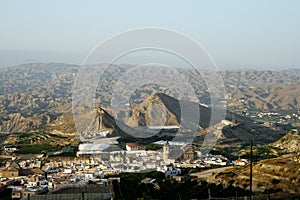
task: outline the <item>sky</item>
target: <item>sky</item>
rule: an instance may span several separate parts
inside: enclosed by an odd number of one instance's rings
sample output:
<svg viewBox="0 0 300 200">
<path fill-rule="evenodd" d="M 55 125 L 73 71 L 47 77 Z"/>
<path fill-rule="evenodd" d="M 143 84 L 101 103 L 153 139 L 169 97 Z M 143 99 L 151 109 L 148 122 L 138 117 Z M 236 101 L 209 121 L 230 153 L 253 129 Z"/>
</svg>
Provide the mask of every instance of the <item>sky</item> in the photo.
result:
<svg viewBox="0 0 300 200">
<path fill-rule="evenodd" d="M 157 27 L 170 29 L 178 31 L 192 38 L 203 46 L 220 68 L 243 68 L 266 69 L 300 68 L 300 28 L 299 24 L 300 14 L 300 1 L 296 0 L 239 0 L 175 1 L 161 1 L 157 0 L 149 1 L 103 1 L 89 0 L 85 1 L 73 0 L 52 0 L 47 1 L 29 0 L 25 1 L 9 0 L 0 0 L 0 65 L 12 65 L 21 62 L 56 62 L 81 63 L 85 57 L 100 43 L 108 38 L 121 32 L 143 27 Z"/>
</svg>

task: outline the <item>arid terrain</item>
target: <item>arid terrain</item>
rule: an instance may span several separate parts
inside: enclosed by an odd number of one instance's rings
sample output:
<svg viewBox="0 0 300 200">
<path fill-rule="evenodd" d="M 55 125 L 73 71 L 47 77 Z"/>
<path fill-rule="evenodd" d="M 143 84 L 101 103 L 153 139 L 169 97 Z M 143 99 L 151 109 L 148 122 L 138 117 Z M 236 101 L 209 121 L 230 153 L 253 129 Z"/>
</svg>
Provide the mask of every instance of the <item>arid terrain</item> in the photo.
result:
<svg viewBox="0 0 300 200">
<path fill-rule="evenodd" d="M 17 132 L 47 127 L 53 123 L 58 127 L 56 120 L 62 118 L 66 118 L 65 113 L 71 112 L 72 92 L 74 83 L 79 66 L 70 65 L 55 63 L 49 64 L 29 64 L 13 67 L 0 69 L 0 102 L 1 100 L 0 129 L 1 132 Z M 300 79 L 299 70 L 271 71 L 243 70 L 221 71 L 225 83 L 227 106 L 228 110 L 237 108 L 258 109 L 265 111 L 288 110 L 296 110 L 300 107 L 299 102 L 300 90 L 299 85 Z M 125 65 L 123 66 L 113 66 L 107 69 L 99 81 L 96 97 L 102 108 L 110 112 L 110 104 L 112 88 L 123 74 L 133 66 Z M 210 100 L 209 94 L 203 81 L 200 75 L 193 70 L 189 69 L 178 69 L 191 83 L 201 103 L 205 104 L 209 104 Z M 154 92 L 165 93 L 172 96 L 169 90 L 161 86 L 153 85 L 147 85 L 135 91 L 131 99 L 131 106 L 132 108 L 143 101 Z M 62 127 L 59 131 L 68 132 L 74 132 L 73 128 Z M 166 69 L 162 69 L 162 73 L 167 73 Z"/>
<path fill-rule="evenodd" d="M 224 82 L 226 109 L 222 110 L 220 106 L 213 109 L 210 105 L 211 100 L 207 87 L 200 74 L 195 70 L 183 68 L 177 69 L 190 83 L 200 101 L 198 103 L 193 96 L 188 96 L 184 99 L 178 99 L 167 87 L 154 84 L 148 84 L 136 89 L 130 99 L 128 112 L 121 110 L 114 110 L 111 106 L 112 92 L 119 79 L 133 66 L 128 65 L 112 66 L 107 69 L 99 81 L 95 96 L 95 104 L 93 108 L 80 108 L 81 112 L 74 118 L 72 107 L 72 92 L 79 66 L 52 63 L 50 64 L 32 64 L 0 69 L 0 92 L 1 110 L 0 117 L 1 145 L 18 145 L 17 154 L 23 156 L 31 154 L 42 154 L 47 156 L 60 155 L 75 156 L 80 143 L 102 137 L 104 133 L 107 140 L 118 142 L 118 150 L 124 149 L 127 143 L 137 143 L 148 148 L 157 148 L 153 143 L 160 140 L 172 140 L 178 128 L 156 132 L 148 127 L 171 126 L 178 127 L 180 134 L 193 136 L 191 143 L 193 151 L 205 151 L 210 141 L 217 138 L 217 142 L 210 151 L 216 156 L 222 155 L 234 162 L 241 159 L 249 161 L 250 152 L 249 141 L 253 140 L 253 189 L 257 195 L 269 193 L 282 195 L 299 193 L 299 132 L 296 128 L 299 124 L 299 113 L 300 75 L 299 70 L 271 71 L 241 70 L 221 71 Z M 206 181 L 211 185 L 221 185 L 229 190 L 233 188 L 238 188 L 242 191 L 249 191 L 249 163 L 242 166 L 226 163 L 224 167 L 204 171 L 198 167 L 199 172 L 188 174 L 199 182 Z M 157 73 L 174 73 L 167 68 L 159 68 Z M 205 75 L 214 79 L 214 74 L 208 71 L 202 71 Z M 89 74 L 97 68 L 105 65 L 96 65 L 89 68 Z M 2 157 L 3 161 L 13 156 L 6 152 Z M 219 114 L 211 121 L 212 109 Z M 125 95 L 125 90 L 120 92 L 121 98 Z M 196 165 L 188 161 L 185 165 Z M 210 138 L 205 137 L 209 132 Z"/>
</svg>

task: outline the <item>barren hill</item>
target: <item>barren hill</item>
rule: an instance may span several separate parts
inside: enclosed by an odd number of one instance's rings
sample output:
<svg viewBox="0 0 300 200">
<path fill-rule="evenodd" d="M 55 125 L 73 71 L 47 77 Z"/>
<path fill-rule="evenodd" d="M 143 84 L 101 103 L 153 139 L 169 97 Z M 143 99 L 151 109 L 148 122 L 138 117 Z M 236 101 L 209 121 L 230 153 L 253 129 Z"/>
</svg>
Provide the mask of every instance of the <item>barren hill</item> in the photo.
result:
<svg viewBox="0 0 300 200">
<path fill-rule="evenodd" d="M 266 159 L 253 164 L 253 191 L 266 191 L 266 189 L 273 189 L 274 192 L 277 189 L 285 193 L 299 193 L 300 184 L 300 169 L 300 159 L 299 155 L 295 154 L 288 154 L 278 158 Z M 250 169 L 248 164 L 247 166 L 238 166 L 220 169 L 218 173 L 211 174 L 207 173 L 206 179 L 210 182 L 218 183 L 222 183 L 225 185 L 230 185 L 239 186 L 244 188 L 249 189 L 249 173 Z M 200 177 L 201 173 L 195 175 Z"/>
<path fill-rule="evenodd" d="M 209 125 L 211 117 L 210 109 L 206 107 L 199 105 L 199 103 L 193 102 L 188 101 L 178 100 L 172 97 L 162 93 L 153 93 L 144 101 L 133 108 L 131 112 L 131 116 L 127 123 L 133 126 L 170 126 L 174 125 L 177 126 L 181 125 L 183 128 L 188 129 L 195 130 L 199 128 L 199 126 L 206 129 Z"/>
<path fill-rule="evenodd" d="M 281 138 L 279 140 L 272 144 L 270 145 L 276 147 L 285 152 L 294 153 L 300 152 L 300 135 L 298 131 L 290 131 L 288 134 Z"/>
<path fill-rule="evenodd" d="M 39 63 L 35 64 L 29 64 L 13 67 L 0 69 L 0 132 L 7 132 L 29 131 L 33 129 L 40 129 L 47 126 L 62 116 L 66 113 L 71 112 L 72 94 L 72 89 L 79 66 L 70 65 L 58 63 Z M 229 109 L 236 107 L 242 107 L 264 109 L 268 110 L 285 109 L 295 109 L 299 108 L 300 96 L 300 75 L 294 71 L 268 71 L 246 70 L 231 70 L 222 72 L 226 90 L 226 98 Z M 164 120 L 166 125 L 180 123 L 178 116 L 180 111 L 176 103 L 173 99 L 158 95 L 156 98 L 164 103 L 166 110 L 161 110 L 159 103 L 151 107 L 151 101 L 144 102 L 152 92 L 172 95 L 166 88 L 155 85 L 146 85 L 137 89 L 131 99 L 131 105 L 135 106 L 143 102 L 144 105 L 140 105 L 133 109 L 132 121 L 125 121 L 130 125 L 136 126 L 139 122 L 142 125 L 152 125 L 159 124 Z M 96 93 L 96 102 L 100 102 L 101 107 L 109 107 L 110 105 L 113 87 L 120 78 L 127 70 L 134 67 L 127 65 L 121 66 L 113 66 L 106 70 L 100 80 Z M 178 72 L 184 75 L 194 88 L 195 92 L 201 103 L 210 105 L 210 97 L 201 75 L 194 70 L 190 69 L 178 69 Z M 149 117 L 144 119 L 143 114 L 158 113 L 162 116 L 151 121 Z M 207 126 L 208 115 L 200 120 L 203 127 Z M 157 73 L 169 73 L 164 67 L 162 70 L 157 69 Z M 103 67 L 100 65 L 90 67 L 91 74 L 96 67 Z M 143 110 L 143 106 L 149 107 L 148 110 Z M 206 75 L 210 76 L 210 73 L 205 71 Z M 64 131 L 74 131 L 68 128 Z M 185 119 L 191 119 L 187 115 Z M 188 102 L 181 102 L 183 105 Z M 200 107 L 205 112 L 205 108 Z M 193 99 L 187 99 L 189 102 Z M 169 113 L 168 110 L 174 110 Z"/>
</svg>

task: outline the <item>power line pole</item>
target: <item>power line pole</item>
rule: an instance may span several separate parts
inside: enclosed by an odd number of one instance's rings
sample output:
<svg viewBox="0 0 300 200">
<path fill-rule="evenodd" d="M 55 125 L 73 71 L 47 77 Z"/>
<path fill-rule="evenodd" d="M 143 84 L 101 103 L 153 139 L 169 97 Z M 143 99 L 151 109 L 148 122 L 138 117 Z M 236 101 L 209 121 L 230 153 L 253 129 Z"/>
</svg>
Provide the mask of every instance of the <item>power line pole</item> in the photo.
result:
<svg viewBox="0 0 300 200">
<path fill-rule="evenodd" d="M 252 139 L 250 139 L 250 199 L 252 199 L 252 176 L 253 176 L 252 172 L 253 174 L 252 169 L 252 164 L 253 166 L 252 161 L 252 155 L 253 157 L 252 152 L 253 154 L 252 149 Z"/>
</svg>

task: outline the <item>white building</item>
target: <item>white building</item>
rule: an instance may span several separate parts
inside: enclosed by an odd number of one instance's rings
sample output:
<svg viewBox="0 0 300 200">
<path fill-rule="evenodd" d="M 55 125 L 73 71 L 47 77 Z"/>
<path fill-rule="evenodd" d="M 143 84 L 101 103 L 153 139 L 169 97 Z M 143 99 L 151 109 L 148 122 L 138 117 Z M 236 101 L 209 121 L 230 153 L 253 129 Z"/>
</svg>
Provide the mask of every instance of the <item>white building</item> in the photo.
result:
<svg viewBox="0 0 300 200">
<path fill-rule="evenodd" d="M 15 146 L 11 145 L 6 145 L 8 146 L 4 146 L 4 151 L 13 152 L 19 149 Z"/>
<path fill-rule="evenodd" d="M 248 160 L 244 159 L 239 159 L 235 161 L 234 162 L 235 165 L 244 166 L 248 164 L 249 163 Z"/>
<path fill-rule="evenodd" d="M 174 168 L 170 165 L 166 166 L 163 166 L 158 168 L 157 171 L 161 171 L 161 172 L 165 173 L 165 177 L 170 178 L 168 177 L 180 175 L 181 174 L 181 170 L 177 168 Z"/>
<path fill-rule="evenodd" d="M 77 152 L 77 156 L 82 155 L 89 155 L 100 154 L 106 149 L 111 146 L 108 144 L 97 144 L 89 143 L 85 143 L 83 144 L 79 144 L 78 150 L 80 151 Z"/>
</svg>

